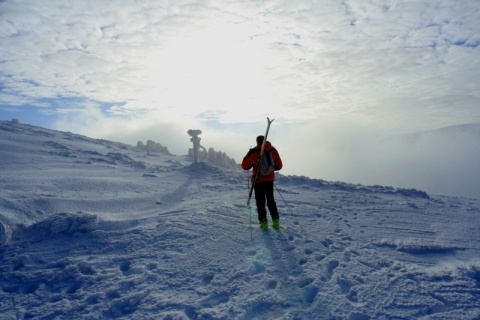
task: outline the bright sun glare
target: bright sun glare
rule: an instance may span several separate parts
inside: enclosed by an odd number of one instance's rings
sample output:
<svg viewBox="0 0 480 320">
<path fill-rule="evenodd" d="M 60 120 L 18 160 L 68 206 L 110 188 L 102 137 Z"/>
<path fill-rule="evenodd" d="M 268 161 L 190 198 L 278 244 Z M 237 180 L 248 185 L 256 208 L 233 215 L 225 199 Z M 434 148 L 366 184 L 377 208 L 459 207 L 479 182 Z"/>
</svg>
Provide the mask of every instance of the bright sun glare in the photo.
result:
<svg viewBox="0 0 480 320">
<path fill-rule="evenodd" d="M 147 85 L 150 89 L 148 93 L 150 100 L 159 102 L 162 108 L 169 107 L 174 112 L 181 116 L 192 116 L 200 112 L 211 111 L 221 115 L 220 120 L 225 122 L 236 121 L 263 113 L 268 113 L 276 105 L 275 96 L 272 92 L 267 72 L 268 58 L 268 47 L 252 38 L 246 30 L 242 30 L 239 26 L 227 25 L 223 27 L 214 26 L 206 29 L 200 29 L 180 36 L 172 37 L 154 52 L 150 54 L 145 64 Z"/>
</svg>

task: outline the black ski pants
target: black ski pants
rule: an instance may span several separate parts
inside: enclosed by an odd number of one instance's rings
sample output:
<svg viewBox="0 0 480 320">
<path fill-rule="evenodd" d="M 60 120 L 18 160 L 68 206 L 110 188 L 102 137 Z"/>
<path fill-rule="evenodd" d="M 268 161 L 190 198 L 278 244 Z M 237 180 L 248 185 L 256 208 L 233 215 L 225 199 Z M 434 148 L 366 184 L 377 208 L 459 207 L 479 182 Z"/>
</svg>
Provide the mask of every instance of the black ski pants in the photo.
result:
<svg viewBox="0 0 480 320">
<path fill-rule="evenodd" d="M 257 182 L 254 189 L 255 191 L 255 197 L 258 214 L 258 218 L 260 222 L 267 220 L 265 204 L 265 200 L 272 219 L 278 219 L 279 215 L 274 197 L 274 186 L 273 182 L 267 181 L 263 182 Z"/>
</svg>

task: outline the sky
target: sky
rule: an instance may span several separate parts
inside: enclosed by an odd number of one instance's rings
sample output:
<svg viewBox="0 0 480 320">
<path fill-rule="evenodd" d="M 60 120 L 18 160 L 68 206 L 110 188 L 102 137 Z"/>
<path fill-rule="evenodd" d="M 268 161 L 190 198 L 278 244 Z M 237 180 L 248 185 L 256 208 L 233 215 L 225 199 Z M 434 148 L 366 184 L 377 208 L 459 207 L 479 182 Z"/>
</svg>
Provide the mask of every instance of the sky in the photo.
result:
<svg viewBox="0 0 480 320">
<path fill-rule="evenodd" d="M 7 120 L 15 118 L 25 123 L 133 144 L 139 141 L 153 140 L 167 146 L 173 154 L 186 154 L 191 144 L 187 129 L 202 129 L 202 146 L 223 151 L 239 161 L 254 143 L 257 135 L 264 133 L 268 117 L 275 119 L 268 138 L 280 152 L 286 165 L 283 173 L 360 183 L 367 180 L 343 174 L 349 158 L 365 152 L 375 139 L 468 123 L 480 123 L 480 7 L 477 0 L 406 0 L 214 1 L 191 0 L 161 1 L 7 1 L 0 1 L 0 119 Z"/>
</svg>

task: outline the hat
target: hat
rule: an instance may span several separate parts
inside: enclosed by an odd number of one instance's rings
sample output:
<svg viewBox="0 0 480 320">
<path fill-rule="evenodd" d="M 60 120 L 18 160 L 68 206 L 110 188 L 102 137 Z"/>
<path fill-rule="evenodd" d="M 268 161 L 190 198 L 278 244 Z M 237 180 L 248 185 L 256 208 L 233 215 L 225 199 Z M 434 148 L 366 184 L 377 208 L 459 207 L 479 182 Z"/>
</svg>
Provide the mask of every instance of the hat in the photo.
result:
<svg viewBox="0 0 480 320">
<path fill-rule="evenodd" d="M 257 145 L 261 145 L 262 144 L 264 140 L 264 136 L 262 135 L 258 135 L 256 139 Z"/>
</svg>

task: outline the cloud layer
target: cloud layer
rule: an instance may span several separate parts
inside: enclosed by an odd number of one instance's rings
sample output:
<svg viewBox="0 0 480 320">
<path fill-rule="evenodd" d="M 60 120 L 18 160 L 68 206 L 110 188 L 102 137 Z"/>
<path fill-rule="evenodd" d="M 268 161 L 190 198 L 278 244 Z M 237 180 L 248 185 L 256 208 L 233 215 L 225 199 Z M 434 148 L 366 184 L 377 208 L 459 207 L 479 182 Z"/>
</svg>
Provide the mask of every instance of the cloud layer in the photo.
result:
<svg viewBox="0 0 480 320">
<path fill-rule="evenodd" d="M 49 118 L 51 127 L 132 143 L 138 140 L 152 139 L 167 145 L 172 152 L 184 153 L 189 143 L 186 129 L 203 128 L 205 145 L 228 152 L 238 160 L 257 134 L 262 133 L 266 116 L 275 118 L 278 132 L 272 131 L 272 139 L 276 139 L 285 150 L 296 149 L 285 156 L 293 163 L 292 171 L 307 175 L 310 170 L 302 166 L 295 155 L 313 147 L 315 155 L 332 163 L 347 158 L 346 147 L 362 150 L 361 146 L 378 135 L 409 132 L 480 121 L 478 84 L 480 80 L 480 8 L 476 1 L 464 0 L 429 1 L 368 0 L 364 1 L 333 0 L 313 1 L 213 1 L 203 0 L 159 1 L 82 1 L 42 2 L 30 0 L 0 1 L 0 116 L 4 118 L 21 117 L 22 113 L 38 113 L 42 122 Z"/>
<path fill-rule="evenodd" d="M 254 121 L 261 115 L 270 114 L 294 121 L 312 119 L 326 115 L 344 115 L 401 125 L 409 124 L 413 113 L 445 124 L 445 114 L 452 110 L 451 102 L 459 102 L 455 108 L 457 121 L 462 123 L 466 117 L 478 117 L 476 88 L 479 78 L 479 60 L 478 47 L 480 43 L 479 8 L 474 1 L 444 1 L 440 4 L 429 1 L 365 1 L 359 2 L 339 1 L 260 1 L 241 2 L 209 1 L 111 1 L 107 2 L 75 1 L 40 3 L 36 1 L 6 1 L 1 3 L 2 21 L 0 28 L 2 44 L 1 76 L 2 90 L 0 98 L 3 105 L 41 104 L 42 99 L 82 98 L 99 103 L 109 103 L 108 114 L 122 115 L 161 110 L 166 113 L 192 117 L 215 110 L 223 122 Z"/>
</svg>

